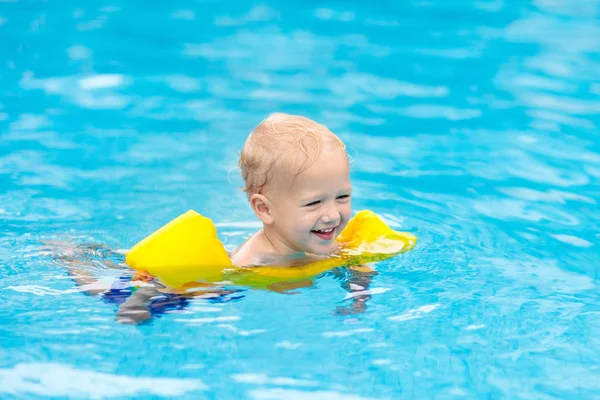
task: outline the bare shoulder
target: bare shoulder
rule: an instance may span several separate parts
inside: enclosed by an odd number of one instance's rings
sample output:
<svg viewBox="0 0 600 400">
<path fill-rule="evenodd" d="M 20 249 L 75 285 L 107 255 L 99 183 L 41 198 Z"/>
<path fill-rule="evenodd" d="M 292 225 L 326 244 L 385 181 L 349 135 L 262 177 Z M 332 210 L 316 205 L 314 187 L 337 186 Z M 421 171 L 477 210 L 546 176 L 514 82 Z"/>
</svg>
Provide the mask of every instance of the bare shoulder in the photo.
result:
<svg viewBox="0 0 600 400">
<path fill-rule="evenodd" d="M 253 235 L 249 238 L 233 252 L 230 256 L 231 261 L 234 266 L 246 266 L 252 264 L 255 255 L 257 250 L 257 237 L 260 233 L 260 231 Z"/>
<path fill-rule="evenodd" d="M 251 252 L 248 251 L 248 246 L 244 244 L 234 252 L 231 256 L 231 261 L 233 265 L 239 267 L 249 265 L 251 262 Z"/>
</svg>

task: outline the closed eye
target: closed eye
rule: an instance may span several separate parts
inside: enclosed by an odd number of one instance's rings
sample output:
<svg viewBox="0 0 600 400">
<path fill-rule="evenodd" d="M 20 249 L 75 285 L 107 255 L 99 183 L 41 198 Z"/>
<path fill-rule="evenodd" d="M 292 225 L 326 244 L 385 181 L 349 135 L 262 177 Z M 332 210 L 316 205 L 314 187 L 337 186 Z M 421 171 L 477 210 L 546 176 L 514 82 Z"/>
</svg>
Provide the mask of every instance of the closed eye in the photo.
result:
<svg viewBox="0 0 600 400">
<path fill-rule="evenodd" d="M 337 199 L 340 200 L 345 200 L 350 198 L 350 195 L 346 194 L 344 195 L 338 196 Z"/>
<path fill-rule="evenodd" d="M 309 207 L 318 205 L 319 203 L 320 205 L 320 201 L 318 200 L 304 205 L 306 206 L 304 207 Z"/>
</svg>

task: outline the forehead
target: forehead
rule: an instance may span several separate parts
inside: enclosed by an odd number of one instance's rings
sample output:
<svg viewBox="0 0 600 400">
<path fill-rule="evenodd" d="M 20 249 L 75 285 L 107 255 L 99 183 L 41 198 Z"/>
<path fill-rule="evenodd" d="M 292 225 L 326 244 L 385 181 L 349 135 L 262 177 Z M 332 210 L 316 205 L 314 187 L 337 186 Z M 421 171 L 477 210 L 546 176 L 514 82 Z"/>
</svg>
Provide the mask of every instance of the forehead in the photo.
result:
<svg viewBox="0 0 600 400">
<path fill-rule="evenodd" d="M 323 149 L 315 163 L 305 170 L 298 174 L 293 174 L 289 169 L 281 168 L 276 174 L 276 181 L 278 188 L 286 194 L 294 196 L 332 190 L 338 190 L 344 187 L 350 187 L 348 157 L 342 148 L 338 147 L 331 149 Z"/>
</svg>

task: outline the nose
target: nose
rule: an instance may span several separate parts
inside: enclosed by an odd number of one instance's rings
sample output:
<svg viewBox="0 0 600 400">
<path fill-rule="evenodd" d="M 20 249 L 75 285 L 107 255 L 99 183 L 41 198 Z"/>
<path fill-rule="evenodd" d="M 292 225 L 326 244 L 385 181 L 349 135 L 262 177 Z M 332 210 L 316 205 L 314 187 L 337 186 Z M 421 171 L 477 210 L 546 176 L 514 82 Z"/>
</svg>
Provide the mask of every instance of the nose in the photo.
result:
<svg viewBox="0 0 600 400">
<path fill-rule="evenodd" d="M 340 223 L 341 219 L 341 214 L 333 204 L 325 209 L 323 214 L 321 218 L 321 221 L 329 225 L 336 225 Z"/>
</svg>

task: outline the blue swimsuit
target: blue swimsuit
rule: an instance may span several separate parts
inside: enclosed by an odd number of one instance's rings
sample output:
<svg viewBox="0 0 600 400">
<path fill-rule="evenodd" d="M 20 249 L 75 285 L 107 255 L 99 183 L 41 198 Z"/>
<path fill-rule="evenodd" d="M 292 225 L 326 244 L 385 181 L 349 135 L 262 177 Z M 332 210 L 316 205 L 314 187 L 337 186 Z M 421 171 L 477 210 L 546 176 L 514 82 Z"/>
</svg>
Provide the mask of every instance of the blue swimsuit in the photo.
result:
<svg viewBox="0 0 600 400">
<path fill-rule="evenodd" d="M 159 293 L 153 297 L 147 306 L 153 316 L 158 316 L 174 310 L 182 310 L 190 304 L 189 296 L 185 296 L 180 294 L 166 293 Z M 132 276 L 128 275 L 123 275 L 113 282 L 110 289 L 101 294 L 101 298 L 108 304 L 121 305 L 139 288 L 132 285 Z M 235 291 L 206 299 L 211 303 L 222 303 L 240 299 L 245 296 L 240 293 L 244 290 L 235 290 Z"/>
</svg>

